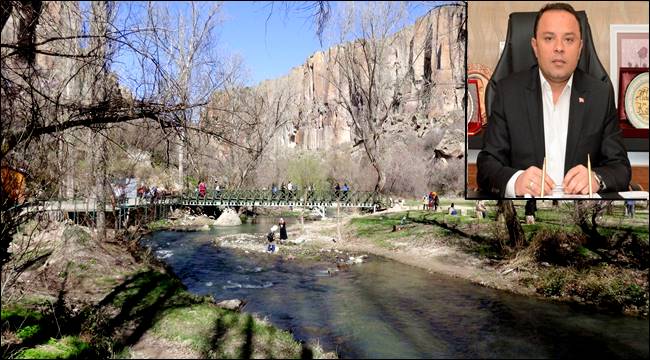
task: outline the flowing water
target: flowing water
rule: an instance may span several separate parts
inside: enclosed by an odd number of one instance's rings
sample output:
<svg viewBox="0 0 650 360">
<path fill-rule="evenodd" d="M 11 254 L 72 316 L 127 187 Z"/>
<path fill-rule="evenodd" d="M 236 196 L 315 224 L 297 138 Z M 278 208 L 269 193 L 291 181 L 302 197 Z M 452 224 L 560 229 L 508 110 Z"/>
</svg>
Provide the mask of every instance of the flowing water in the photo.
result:
<svg viewBox="0 0 650 360">
<path fill-rule="evenodd" d="M 201 295 L 211 294 L 218 300 L 240 298 L 249 301 L 244 310 L 265 316 L 277 327 L 291 331 L 298 340 L 318 340 L 326 351 L 336 351 L 341 358 L 457 358 L 461 357 L 514 358 L 586 357 L 649 358 L 649 324 L 647 320 L 591 312 L 584 308 L 511 294 L 428 272 L 371 255 L 367 263 L 353 266 L 351 271 L 328 275 L 327 270 L 333 264 L 283 260 L 277 255 L 244 253 L 215 247 L 211 242 L 216 236 L 238 233 L 259 233 L 261 238 L 271 225 L 267 220 L 256 224 L 247 224 L 237 227 L 213 229 L 209 232 L 157 232 L 143 241 L 169 264 L 191 292 Z M 288 228 L 300 225 L 289 222 Z"/>
</svg>

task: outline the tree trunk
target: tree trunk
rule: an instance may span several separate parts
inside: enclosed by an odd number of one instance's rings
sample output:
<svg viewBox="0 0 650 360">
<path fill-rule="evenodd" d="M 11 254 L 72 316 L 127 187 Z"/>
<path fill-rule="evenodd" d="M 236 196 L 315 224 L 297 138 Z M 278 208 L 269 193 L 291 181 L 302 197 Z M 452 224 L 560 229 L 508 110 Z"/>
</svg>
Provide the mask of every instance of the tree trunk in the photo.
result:
<svg viewBox="0 0 650 360">
<path fill-rule="evenodd" d="M 179 144 L 178 153 L 178 163 L 179 161 L 178 168 L 178 184 L 180 188 L 181 193 L 183 193 L 185 189 L 184 174 L 184 169 L 183 165 L 185 146 L 183 133 L 181 132 L 180 140 Z"/>
<path fill-rule="evenodd" d="M 110 1 L 92 2 L 91 7 L 92 14 L 91 33 L 99 37 L 90 44 L 98 49 L 98 59 L 101 61 L 94 67 L 95 83 L 92 89 L 92 98 L 93 102 L 101 102 L 106 101 L 111 94 L 108 74 L 109 70 L 111 56 L 109 42 L 107 36 L 108 30 L 108 23 L 111 18 L 113 5 Z M 105 212 L 106 208 L 107 160 L 106 130 L 101 127 L 94 132 L 95 166 L 95 191 L 96 201 L 95 205 L 96 221 L 96 225 L 99 241 L 104 241 L 106 238 L 106 229 Z"/>
<path fill-rule="evenodd" d="M 498 207 L 498 212 L 503 214 L 508 231 L 510 241 L 509 245 L 516 248 L 520 248 L 524 246 L 525 242 L 525 238 L 523 230 L 519 221 L 517 217 L 516 210 L 512 201 L 513 200 L 499 200 L 497 205 Z"/>
<path fill-rule="evenodd" d="M 96 150 L 96 171 L 94 172 L 96 184 L 96 224 L 98 239 L 98 241 L 104 241 L 106 238 L 106 217 L 105 213 L 106 203 L 106 186 L 107 170 L 106 151 L 107 153 L 106 144 L 106 139 L 99 131 L 95 133 L 95 142 L 98 146 Z"/>
</svg>

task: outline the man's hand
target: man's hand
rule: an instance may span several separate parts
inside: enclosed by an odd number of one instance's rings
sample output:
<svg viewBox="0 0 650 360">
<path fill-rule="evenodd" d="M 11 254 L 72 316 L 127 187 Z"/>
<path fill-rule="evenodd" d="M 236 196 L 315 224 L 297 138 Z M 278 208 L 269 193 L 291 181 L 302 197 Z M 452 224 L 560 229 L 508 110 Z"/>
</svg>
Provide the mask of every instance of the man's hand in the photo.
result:
<svg viewBox="0 0 650 360">
<path fill-rule="evenodd" d="M 531 166 L 522 173 L 520 174 L 515 183 L 515 194 L 518 196 L 522 196 L 525 194 L 529 194 L 533 196 L 540 196 L 541 192 L 542 170 L 535 166 Z M 545 179 L 545 194 L 551 194 L 555 184 L 546 172 Z"/>
<path fill-rule="evenodd" d="M 588 174 L 588 170 L 585 166 L 581 165 L 577 165 L 568 171 L 564 178 L 563 182 L 564 192 L 566 194 L 589 194 Z M 592 193 L 596 193 L 600 190 L 600 186 L 594 172 L 592 170 Z"/>
</svg>

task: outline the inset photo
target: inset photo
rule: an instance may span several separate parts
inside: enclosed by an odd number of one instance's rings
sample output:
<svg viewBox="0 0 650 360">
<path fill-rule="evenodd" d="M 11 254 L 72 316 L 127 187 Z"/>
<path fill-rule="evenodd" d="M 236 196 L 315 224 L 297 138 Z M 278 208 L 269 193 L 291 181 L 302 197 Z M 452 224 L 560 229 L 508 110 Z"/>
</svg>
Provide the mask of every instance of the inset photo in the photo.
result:
<svg viewBox="0 0 650 360">
<path fill-rule="evenodd" d="M 610 6 L 585 2 L 550 3 L 538 2 L 468 2 L 466 150 L 466 199 L 512 199 L 535 198 L 568 199 L 648 199 L 648 2 L 627 2 Z"/>
</svg>

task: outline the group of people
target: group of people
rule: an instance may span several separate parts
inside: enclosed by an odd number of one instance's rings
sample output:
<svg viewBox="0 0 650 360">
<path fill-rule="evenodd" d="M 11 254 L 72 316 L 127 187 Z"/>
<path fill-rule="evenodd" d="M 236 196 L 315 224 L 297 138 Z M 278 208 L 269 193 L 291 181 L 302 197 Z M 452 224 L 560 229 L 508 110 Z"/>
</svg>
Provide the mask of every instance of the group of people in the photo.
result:
<svg viewBox="0 0 650 360">
<path fill-rule="evenodd" d="M 208 187 L 205 181 L 200 181 L 197 186 L 195 190 L 199 197 L 204 198 L 206 197 L 208 191 Z M 222 190 L 222 189 L 217 180 L 215 180 L 214 183 L 214 193 L 216 197 Z"/>
<path fill-rule="evenodd" d="M 143 199 L 150 200 L 151 204 L 155 202 L 163 197 L 165 193 L 164 189 L 160 190 L 155 184 L 149 187 L 143 184 L 137 188 L 136 192 L 138 198 Z"/>
<path fill-rule="evenodd" d="M 439 204 L 439 197 L 437 193 L 432 191 L 427 194 L 426 193 L 423 197 L 423 210 L 432 210 L 437 211 Z"/>
<path fill-rule="evenodd" d="M 267 242 L 268 240 L 267 251 L 269 253 L 275 253 L 279 250 L 275 242 L 275 232 L 279 230 L 279 235 L 280 243 L 284 243 L 284 241 L 288 239 L 286 224 L 285 220 L 281 217 L 278 224 L 271 227 L 270 231 L 267 235 Z"/>
<path fill-rule="evenodd" d="M 338 182 L 335 184 L 334 191 L 335 195 L 338 199 L 342 195 L 343 198 L 347 197 L 348 194 L 350 190 L 350 188 L 347 183 L 344 183 L 343 187 L 342 188 Z"/>
<path fill-rule="evenodd" d="M 298 185 L 294 184 L 290 181 L 286 185 L 283 182 L 279 188 L 274 182 L 271 187 L 271 192 L 274 197 L 279 196 L 293 198 L 297 193 L 299 189 Z M 351 189 L 349 185 L 345 182 L 342 187 L 337 181 L 333 188 L 334 193 L 337 198 L 346 198 L 349 193 Z M 315 185 L 309 184 L 306 188 L 305 196 L 307 200 L 311 194 L 315 191 Z"/>
<path fill-rule="evenodd" d="M 298 190 L 298 186 L 293 184 L 290 180 L 286 185 L 285 185 L 284 181 L 278 189 L 278 186 L 274 183 L 272 184 L 271 189 L 272 194 L 274 197 L 278 195 L 278 193 L 282 196 L 288 195 L 292 197 L 296 194 Z"/>
</svg>

